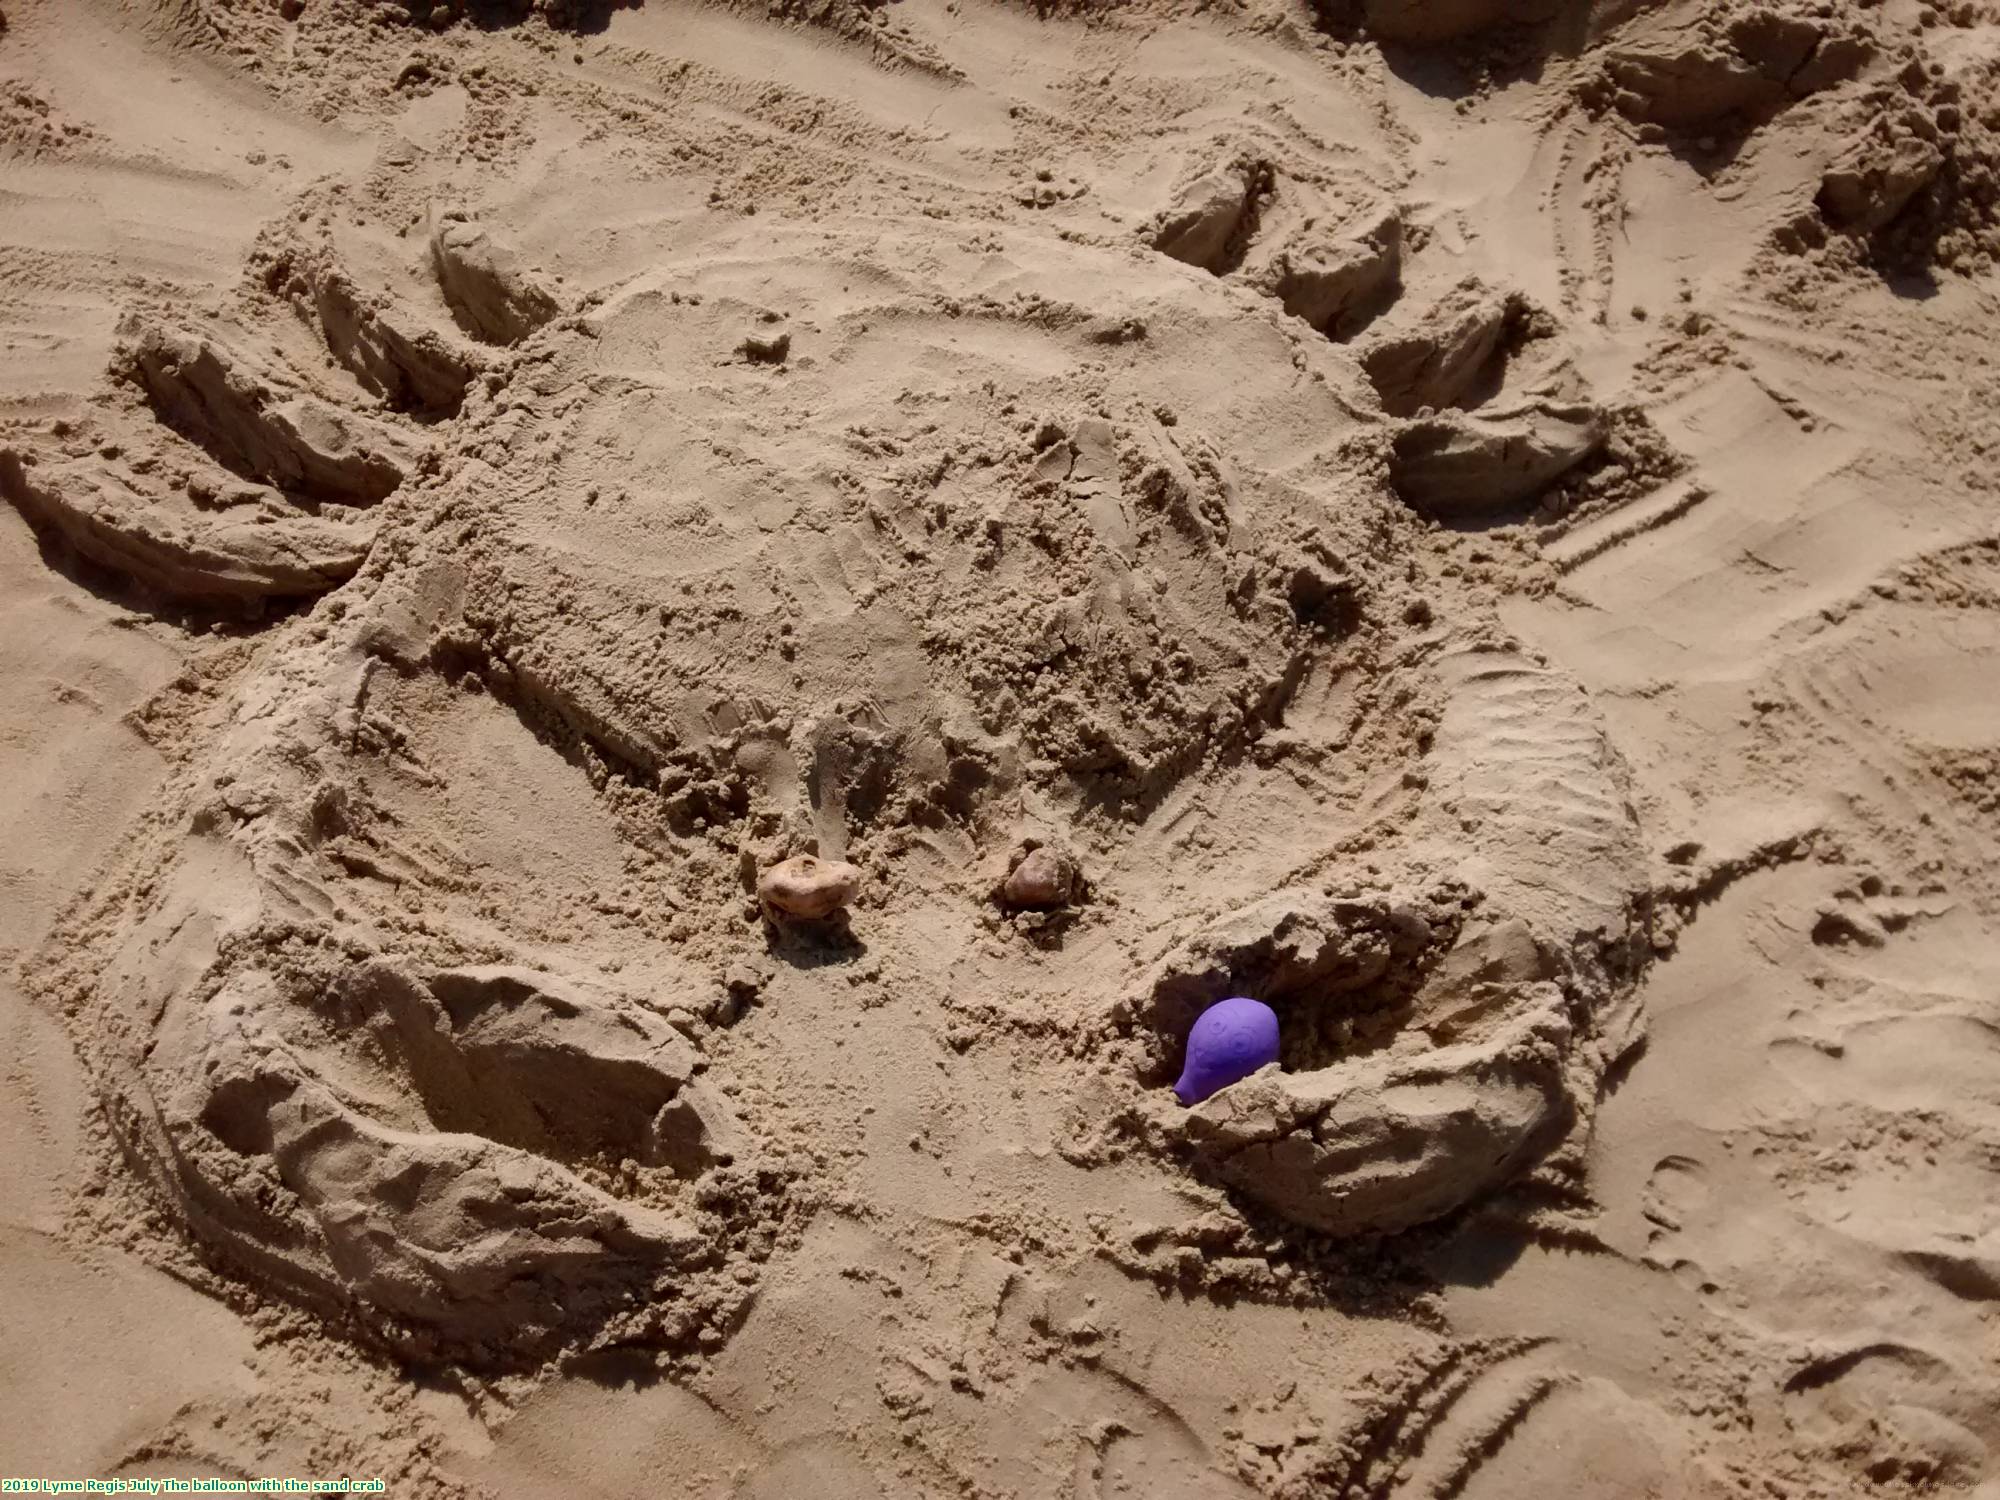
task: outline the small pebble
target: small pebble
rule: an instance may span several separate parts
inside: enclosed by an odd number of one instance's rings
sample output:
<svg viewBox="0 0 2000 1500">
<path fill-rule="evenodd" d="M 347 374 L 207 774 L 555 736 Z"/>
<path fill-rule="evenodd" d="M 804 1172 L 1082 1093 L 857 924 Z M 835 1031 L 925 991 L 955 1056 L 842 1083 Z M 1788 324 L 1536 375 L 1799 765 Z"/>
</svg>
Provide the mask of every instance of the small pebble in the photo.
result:
<svg viewBox="0 0 2000 1500">
<path fill-rule="evenodd" d="M 1010 871 L 1001 888 L 1001 897 L 1008 905 L 1036 909 L 1046 909 L 1066 905 L 1074 894 L 1077 872 L 1075 862 L 1055 847 L 1043 845 L 1033 849 Z"/>
<path fill-rule="evenodd" d="M 758 897 L 767 910 L 806 920 L 825 919 L 849 904 L 858 893 L 863 873 L 855 866 L 841 861 L 824 861 L 810 855 L 801 855 L 784 861 L 764 871 L 758 882 Z"/>
</svg>

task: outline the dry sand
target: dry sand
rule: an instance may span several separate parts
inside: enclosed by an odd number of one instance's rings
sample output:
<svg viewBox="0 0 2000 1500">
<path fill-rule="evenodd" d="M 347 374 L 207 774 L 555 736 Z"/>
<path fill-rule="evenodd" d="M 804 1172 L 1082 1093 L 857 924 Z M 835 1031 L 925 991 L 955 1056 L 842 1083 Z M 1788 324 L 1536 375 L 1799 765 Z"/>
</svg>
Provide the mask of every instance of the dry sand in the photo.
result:
<svg viewBox="0 0 2000 1500">
<path fill-rule="evenodd" d="M 1345 0 L 1109 5 L 281 0 L 0 0 L 0 1011 L 8 1041 L 0 1115 L 0 1476 L 379 1476 L 396 1495 L 858 1497 L 2000 1496 L 2000 8 L 1990 0 Z M 1187 1110 L 1169 1089 L 1193 1016 L 1233 992 L 1280 1010 L 1283 1062 Z"/>
</svg>

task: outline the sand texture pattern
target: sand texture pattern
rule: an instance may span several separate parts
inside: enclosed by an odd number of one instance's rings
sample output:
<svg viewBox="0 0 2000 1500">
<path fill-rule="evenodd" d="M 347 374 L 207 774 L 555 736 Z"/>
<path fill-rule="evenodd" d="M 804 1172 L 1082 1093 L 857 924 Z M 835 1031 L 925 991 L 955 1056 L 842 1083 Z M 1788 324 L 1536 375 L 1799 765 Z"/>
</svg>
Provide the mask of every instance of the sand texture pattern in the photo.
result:
<svg viewBox="0 0 2000 1500">
<path fill-rule="evenodd" d="M 0 1473 L 84 1476 L 348 1474 L 415 1495 L 1359 1500 L 2000 1495 L 2000 1043 L 2000 364 L 2000 12 L 1989 2 L 1678 0 L 697 4 L 690 0 L 7 0 L 0 41 L 0 1010 L 14 1042 L 0 1121 L 0 1287 L 26 1320 L 0 1363 Z M 1195 1018 L 1235 994 L 1277 1011 L 1280 1060 L 1188 1108 L 1173 1094 Z"/>
</svg>

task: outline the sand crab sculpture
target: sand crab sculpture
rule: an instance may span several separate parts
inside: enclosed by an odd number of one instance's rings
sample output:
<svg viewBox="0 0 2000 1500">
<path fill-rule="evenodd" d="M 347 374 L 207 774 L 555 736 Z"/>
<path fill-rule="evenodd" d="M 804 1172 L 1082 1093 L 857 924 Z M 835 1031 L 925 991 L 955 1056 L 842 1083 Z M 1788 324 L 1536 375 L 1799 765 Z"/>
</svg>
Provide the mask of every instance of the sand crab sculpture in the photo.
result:
<svg viewBox="0 0 2000 1500">
<path fill-rule="evenodd" d="M 1448 1210 L 1507 1179 L 1558 1134 L 1630 1038 L 1645 866 L 1619 769 L 1579 690 L 1505 642 L 1477 594 L 1421 567 L 1428 530 L 1388 482 L 1403 421 L 1372 401 L 1353 360 L 1308 320 L 1186 265 L 1129 288 L 1120 248 L 1008 229 L 975 255 L 936 230 L 929 271 L 885 271 L 865 234 L 759 225 L 613 286 L 562 296 L 476 216 L 448 209 L 403 278 L 367 291 L 336 245 L 274 236 L 255 280 L 334 365 L 247 346 L 226 311 L 197 326 L 134 318 L 118 356 L 120 431 L 13 445 L 0 460 L 7 497 L 87 561 L 195 609 L 326 595 L 279 629 L 207 720 L 126 862 L 75 921 L 85 958 L 49 981 L 88 1023 L 86 1052 L 125 1156 L 207 1251 L 290 1295 L 348 1312 L 415 1353 L 511 1363 L 594 1329 L 712 1346 L 741 1307 L 739 1209 L 754 1193 L 760 1134 L 711 1073 L 705 1045 L 730 1009 L 714 975 L 759 934 L 751 890 L 777 857 L 868 841 L 872 863 L 1005 842 L 1025 806 L 1092 827 L 1106 889 L 1159 878 L 1163 830 L 1226 826 L 1251 897 L 1215 922 L 1182 912 L 1151 970 L 1080 972 L 1071 1026 L 1179 1029 L 1222 993 L 1256 993 L 1291 1018 L 1384 1018 L 1207 1099 L 1180 1126 L 1201 1170 L 1319 1231 L 1389 1230 Z M 1363 830 L 1389 873 L 1355 899 L 1327 873 Z M 1194 809 L 1192 789 L 1221 782 L 1260 818 Z M 872 894 L 854 920 L 890 933 L 897 913 Z M 786 361 L 741 355 L 785 321 Z"/>
</svg>

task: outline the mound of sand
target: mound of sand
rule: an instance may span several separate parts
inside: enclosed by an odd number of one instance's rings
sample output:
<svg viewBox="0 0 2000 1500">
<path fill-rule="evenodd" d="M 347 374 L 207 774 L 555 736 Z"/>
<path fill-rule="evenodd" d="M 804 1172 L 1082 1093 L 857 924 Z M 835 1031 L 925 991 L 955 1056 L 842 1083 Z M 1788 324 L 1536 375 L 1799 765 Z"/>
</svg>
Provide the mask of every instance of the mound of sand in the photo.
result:
<svg viewBox="0 0 2000 1500">
<path fill-rule="evenodd" d="M 1100 9 L 202 1 L 11 5 L 0 45 L 9 371 L 0 383 L 9 704 L 8 1007 L 34 1060 L 0 1246 L 55 1321 L 120 1316 L 214 1355 L 39 1394 L 15 1441 L 41 1472 L 384 1473 L 426 1493 L 1405 1495 L 1979 1493 L 1994 1483 L 1991 1196 L 1994 721 L 1971 688 L 2000 656 L 1993 487 L 1998 17 L 1980 6 L 1392 3 Z M 1278 1010 L 1282 1060 L 1189 1110 L 1170 1091 L 1192 1020 L 1234 993 Z"/>
</svg>

